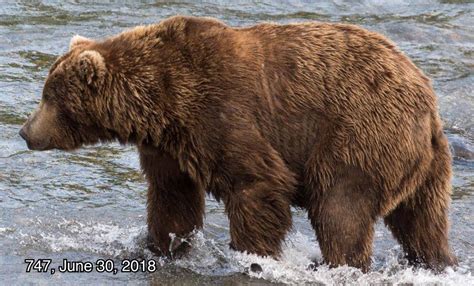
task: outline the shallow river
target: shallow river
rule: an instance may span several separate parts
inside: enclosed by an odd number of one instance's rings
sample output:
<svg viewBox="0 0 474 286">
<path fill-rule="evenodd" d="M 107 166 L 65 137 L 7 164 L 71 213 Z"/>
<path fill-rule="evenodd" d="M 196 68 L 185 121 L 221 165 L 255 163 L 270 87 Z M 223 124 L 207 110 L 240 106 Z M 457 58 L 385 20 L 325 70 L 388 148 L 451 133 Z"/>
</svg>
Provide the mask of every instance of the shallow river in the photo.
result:
<svg viewBox="0 0 474 286">
<path fill-rule="evenodd" d="M 245 0 L 226 5 L 220 1 L 210 4 L 177 2 L 173 3 L 135 4 L 93 2 L 80 5 L 73 1 L 1 1 L 0 6 L 0 282 L 3 286 L 14 283 L 97 284 L 111 283 L 144 284 L 178 283 L 182 285 L 220 284 L 315 283 L 331 284 L 408 283 L 434 283 L 456 285 L 474 285 L 474 142 L 474 5 L 471 1 L 453 0 L 448 1 L 368 0 L 349 1 L 336 0 L 332 1 L 293 1 L 289 4 L 275 4 L 283 1 L 253 3 Z M 18 134 L 20 126 L 39 101 L 43 83 L 49 67 L 58 55 L 66 52 L 71 36 L 78 34 L 97 39 L 140 24 L 152 23 L 176 14 L 217 17 L 235 26 L 249 25 L 263 21 L 286 22 L 316 20 L 355 23 L 388 36 L 431 77 L 439 98 L 440 109 L 454 156 L 454 169 L 450 240 L 460 266 L 437 275 L 429 271 L 413 269 L 405 265 L 400 248 L 381 222 L 377 223 L 372 271 L 366 274 L 347 267 L 332 269 L 322 266 L 316 271 L 305 269 L 311 260 L 322 258 L 313 232 L 304 212 L 294 209 L 294 227 L 285 244 L 283 258 L 279 261 L 235 253 L 228 249 L 228 224 L 222 205 L 211 198 L 207 199 L 205 230 L 196 234 L 193 249 L 188 257 L 171 262 L 161 261 L 144 248 L 146 232 L 145 215 L 146 186 L 139 169 L 138 159 L 134 147 L 111 144 L 90 147 L 71 153 L 56 151 L 30 152 Z M 79 274 L 57 273 L 26 273 L 25 258 L 49 258 L 56 267 L 63 259 L 91 261 L 111 258 L 118 266 L 123 259 L 158 259 L 159 267 L 155 273 L 85 273 Z M 243 274 L 252 262 L 261 263 L 263 273 Z"/>
</svg>

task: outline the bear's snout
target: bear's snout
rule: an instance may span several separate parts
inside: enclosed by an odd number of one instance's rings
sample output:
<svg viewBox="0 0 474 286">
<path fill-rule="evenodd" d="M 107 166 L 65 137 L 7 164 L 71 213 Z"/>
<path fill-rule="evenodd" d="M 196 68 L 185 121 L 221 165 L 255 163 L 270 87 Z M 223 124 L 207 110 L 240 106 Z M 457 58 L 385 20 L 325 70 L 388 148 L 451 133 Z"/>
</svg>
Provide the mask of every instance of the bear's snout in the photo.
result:
<svg viewBox="0 0 474 286">
<path fill-rule="evenodd" d="M 57 112 L 55 107 L 43 102 L 41 102 L 39 106 L 28 118 L 19 132 L 19 134 L 25 141 L 27 145 L 30 150 L 36 150 L 40 151 L 55 148 L 50 144 L 54 142 L 53 137 L 59 135 L 55 134 L 57 133 L 58 126 L 56 116 L 57 118 Z"/>
<path fill-rule="evenodd" d="M 20 137 L 26 141 L 27 143 L 28 141 L 28 136 L 25 130 L 25 127 L 22 127 L 19 132 Z"/>
<path fill-rule="evenodd" d="M 20 137 L 26 141 L 27 147 L 31 150 L 35 150 L 39 151 L 48 149 L 48 146 L 50 142 L 51 141 L 49 137 L 41 138 L 33 138 L 30 134 L 29 129 L 30 129 L 26 123 L 20 130 L 19 133 Z"/>
</svg>

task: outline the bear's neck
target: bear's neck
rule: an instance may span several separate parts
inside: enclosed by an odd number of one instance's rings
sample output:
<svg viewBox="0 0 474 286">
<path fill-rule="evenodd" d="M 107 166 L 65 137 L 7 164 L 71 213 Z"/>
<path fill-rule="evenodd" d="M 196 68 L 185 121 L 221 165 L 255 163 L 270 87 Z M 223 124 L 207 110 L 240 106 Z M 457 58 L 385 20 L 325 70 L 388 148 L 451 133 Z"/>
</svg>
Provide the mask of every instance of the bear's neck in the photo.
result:
<svg viewBox="0 0 474 286">
<path fill-rule="evenodd" d="M 181 51 L 171 50 L 165 54 L 151 51 L 143 45 L 135 46 L 126 43 L 122 43 L 128 50 L 115 51 L 110 53 L 109 60 L 112 71 L 104 89 L 110 103 L 110 109 L 107 128 L 112 129 L 121 143 L 133 143 L 139 145 L 146 144 L 158 146 L 164 129 L 170 124 L 179 123 L 184 126 L 202 106 L 202 93 L 199 89 L 199 76 L 190 66 L 189 61 L 183 57 Z"/>
<path fill-rule="evenodd" d="M 170 125 L 184 127 L 201 124 L 209 106 L 219 106 L 224 97 L 247 92 L 236 84 L 248 77 L 249 90 L 257 77 L 250 72 L 242 73 L 239 66 L 247 66 L 246 71 L 258 70 L 261 64 L 248 57 L 248 52 L 257 50 L 253 41 L 247 41 L 240 37 L 236 40 L 236 33 L 217 25 L 222 28 L 218 37 L 204 33 L 173 34 L 169 39 L 161 40 L 157 37 L 145 36 L 153 26 L 138 31 L 145 34 L 137 40 L 137 35 L 133 30 L 105 42 L 103 50 L 112 69 L 108 89 L 115 91 L 111 99 L 113 112 L 109 122 L 116 124 L 113 128 L 122 142 L 146 143 L 158 145 L 163 131 Z"/>
</svg>

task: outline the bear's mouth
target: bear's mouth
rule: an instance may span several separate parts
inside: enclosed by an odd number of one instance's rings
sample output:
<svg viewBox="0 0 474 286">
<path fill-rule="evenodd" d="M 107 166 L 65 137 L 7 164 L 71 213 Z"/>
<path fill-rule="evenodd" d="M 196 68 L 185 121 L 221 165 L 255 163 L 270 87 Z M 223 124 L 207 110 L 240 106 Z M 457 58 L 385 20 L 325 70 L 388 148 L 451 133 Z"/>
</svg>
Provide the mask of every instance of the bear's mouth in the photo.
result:
<svg viewBox="0 0 474 286">
<path fill-rule="evenodd" d="M 20 135 L 25 142 L 26 142 L 28 149 L 36 151 L 43 151 L 52 149 L 52 147 L 50 147 L 51 143 L 51 138 L 48 138 L 44 140 L 38 140 L 30 139 L 23 130 L 20 131 Z"/>
</svg>

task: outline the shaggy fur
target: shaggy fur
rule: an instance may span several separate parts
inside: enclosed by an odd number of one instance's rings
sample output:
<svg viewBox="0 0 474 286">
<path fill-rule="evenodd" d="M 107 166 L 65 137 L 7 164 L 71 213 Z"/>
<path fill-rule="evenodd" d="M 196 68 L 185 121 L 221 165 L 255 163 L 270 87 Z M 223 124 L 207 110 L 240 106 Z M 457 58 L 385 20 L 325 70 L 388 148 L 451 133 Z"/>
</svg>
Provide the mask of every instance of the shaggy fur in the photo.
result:
<svg viewBox="0 0 474 286">
<path fill-rule="evenodd" d="M 116 139 L 137 145 L 143 170 L 148 180 L 148 227 L 154 250 L 170 256 L 181 247 L 170 239 L 170 232 L 184 238 L 203 224 L 204 196 L 206 192 L 223 201 L 230 221 L 231 246 L 237 250 L 276 257 L 281 253 L 281 243 L 291 226 L 290 204 L 307 209 L 325 260 L 331 266 L 347 264 L 367 271 L 370 265 L 375 220 L 381 216 L 405 250 L 410 261 L 438 269 L 455 264 L 456 260 L 449 250 L 447 238 L 448 226 L 447 215 L 450 198 L 451 159 L 437 109 L 436 97 L 428 79 L 385 37 L 352 25 L 310 22 L 290 25 L 262 24 L 245 28 L 233 28 L 211 18 L 174 17 L 154 25 L 137 27 L 100 42 L 76 36 L 71 42 L 69 51 L 55 62 L 46 81 L 40 107 L 28 120 L 21 132 L 30 148 L 42 150 L 54 148 L 69 150 L 88 144 Z"/>
</svg>

